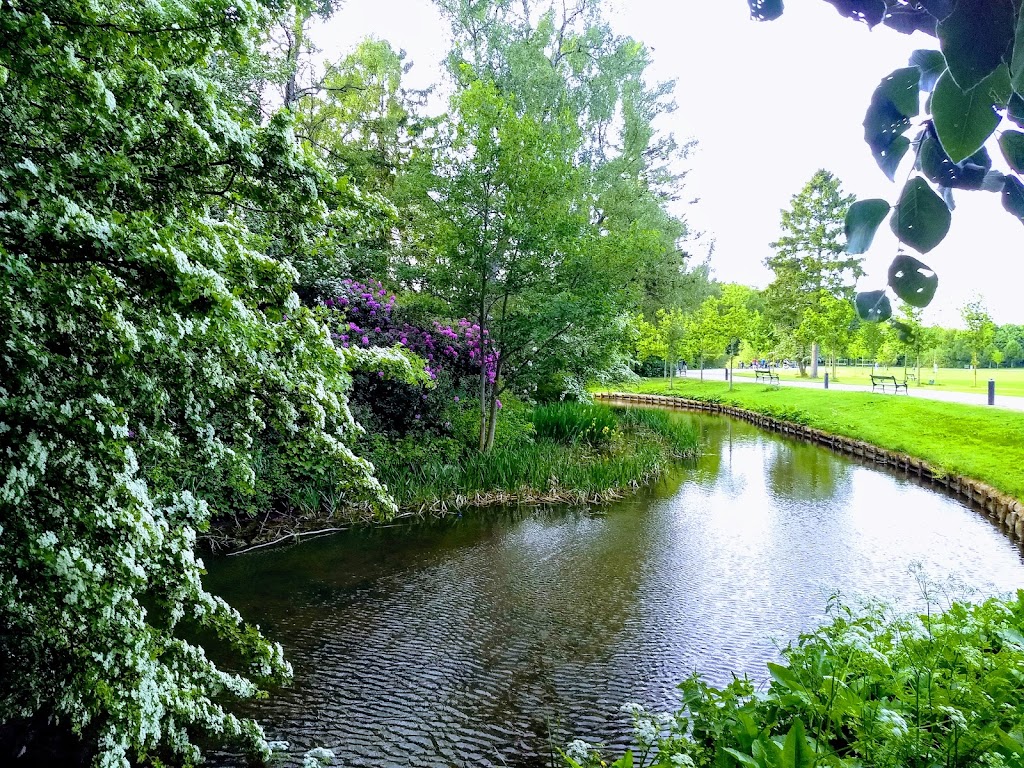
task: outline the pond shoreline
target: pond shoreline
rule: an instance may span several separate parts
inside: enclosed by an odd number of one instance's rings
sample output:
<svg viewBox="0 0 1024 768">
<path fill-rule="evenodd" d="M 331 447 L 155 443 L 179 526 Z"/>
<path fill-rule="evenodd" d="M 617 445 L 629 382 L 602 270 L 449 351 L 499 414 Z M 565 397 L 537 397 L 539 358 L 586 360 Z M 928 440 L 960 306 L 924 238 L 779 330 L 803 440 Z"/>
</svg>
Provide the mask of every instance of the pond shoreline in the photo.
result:
<svg viewBox="0 0 1024 768">
<path fill-rule="evenodd" d="M 659 395 L 622 392 L 597 392 L 592 394 L 598 400 L 611 400 L 723 414 L 745 421 L 761 428 L 795 437 L 827 447 L 838 453 L 862 458 L 900 470 L 944 488 L 953 495 L 965 499 L 983 511 L 1017 542 L 1024 542 L 1024 504 L 1018 499 L 986 483 L 970 478 L 937 470 L 925 461 L 907 454 L 888 450 L 868 442 L 836 434 L 741 407 L 705 400 L 694 399 L 672 395 Z"/>
</svg>

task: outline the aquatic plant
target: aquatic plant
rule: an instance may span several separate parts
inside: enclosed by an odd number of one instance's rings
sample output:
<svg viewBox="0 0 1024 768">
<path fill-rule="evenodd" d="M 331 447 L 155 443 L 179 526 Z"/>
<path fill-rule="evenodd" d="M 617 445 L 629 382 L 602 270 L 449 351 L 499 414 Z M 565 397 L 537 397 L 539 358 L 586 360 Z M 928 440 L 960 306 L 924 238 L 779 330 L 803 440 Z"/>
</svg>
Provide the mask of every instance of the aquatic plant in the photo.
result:
<svg viewBox="0 0 1024 768">
<path fill-rule="evenodd" d="M 909 766 L 1020 766 L 1024 753 L 1024 589 L 1011 599 L 992 598 L 978 605 L 955 601 L 939 611 L 932 600 L 924 614 L 898 615 L 878 604 L 856 612 L 834 599 L 829 606 L 830 622 L 804 635 L 782 651 L 783 664 L 767 664 L 771 680 L 766 690 L 758 691 L 750 680 L 737 678 L 719 689 L 695 674 L 681 684 L 682 706 L 678 712 L 657 717 L 638 707 L 631 709 L 637 745 L 610 764 L 614 767 L 688 765 L 745 768 L 799 768 L 822 765 L 850 768 L 867 765 L 883 768 Z M 569 768 L 590 768 L 609 763 L 598 751 L 573 748 L 562 753 Z"/>
</svg>

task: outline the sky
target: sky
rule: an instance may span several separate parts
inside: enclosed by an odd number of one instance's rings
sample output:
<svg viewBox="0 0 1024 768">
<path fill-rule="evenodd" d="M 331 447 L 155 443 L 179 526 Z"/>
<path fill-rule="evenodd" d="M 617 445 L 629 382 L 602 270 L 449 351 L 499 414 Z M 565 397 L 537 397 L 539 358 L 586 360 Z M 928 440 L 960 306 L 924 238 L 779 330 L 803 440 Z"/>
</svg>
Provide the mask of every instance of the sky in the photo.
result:
<svg viewBox="0 0 1024 768">
<path fill-rule="evenodd" d="M 884 28 L 873 29 L 843 18 L 823 0 L 790 0 L 781 19 L 766 23 L 752 22 L 744 0 L 607 0 L 608 17 L 615 31 L 645 43 L 651 50 L 650 81 L 675 80 L 676 112 L 662 117 L 656 127 L 681 139 L 696 138 L 697 148 L 684 163 L 687 174 L 677 210 L 700 237 L 686 246 L 700 261 L 714 243 L 710 262 L 716 279 L 764 288 L 773 274 L 762 264 L 779 232 L 780 211 L 820 167 L 841 178 L 844 190 L 862 199 L 877 197 L 894 203 L 911 168 L 910 152 L 892 184 L 878 168 L 863 138 L 862 121 L 873 91 L 884 75 L 906 64 L 914 48 L 936 48 L 936 40 L 923 35 L 905 36 Z M 924 316 L 925 322 L 960 327 L 959 307 L 980 295 L 996 323 L 1024 323 L 1024 261 L 1021 257 L 1021 223 L 1003 210 L 997 193 L 958 192 L 951 230 L 939 247 L 920 258 L 939 274 L 938 293 Z M 417 89 L 443 81 L 441 63 L 449 48 L 448 29 L 430 0 L 347 0 L 333 18 L 312 30 L 324 58 L 336 59 L 368 35 L 390 41 L 393 47 L 406 50 L 413 66 L 406 81 Z M 884 222 L 865 260 L 860 290 L 881 289 L 898 243 Z"/>
</svg>

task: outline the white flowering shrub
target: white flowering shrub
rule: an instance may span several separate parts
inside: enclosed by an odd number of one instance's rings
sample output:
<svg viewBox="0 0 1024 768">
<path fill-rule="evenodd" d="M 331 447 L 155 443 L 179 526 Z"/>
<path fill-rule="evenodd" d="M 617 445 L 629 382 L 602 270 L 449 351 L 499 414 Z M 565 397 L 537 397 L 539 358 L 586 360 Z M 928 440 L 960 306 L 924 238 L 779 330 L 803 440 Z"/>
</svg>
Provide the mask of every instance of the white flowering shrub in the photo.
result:
<svg viewBox="0 0 1024 768">
<path fill-rule="evenodd" d="M 251 486 L 253 441 L 268 429 L 285 436 L 296 451 L 334 469 L 334 480 L 348 496 L 387 512 L 391 505 L 367 464 L 347 448 L 357 428 L 347 408 L 348 359 L 291 291 L 297 275 L 291 267 L 266 255 L 274 229 L 265 220 L 286 216 L 293 234 L 322 220 L 325 209 L 317 194 L 324 176 L 297 152 L 287 115 L 260 126 L 255 111 L 226 85 L 256 56 L 257 31 L 268 19 L 254 0 L 20 0 L 3 4 L 0 20 L 0 746 L 17 754 L 34 726 L 45 722 L 83 738 L 97 766 L 197 761 L 196 735 L 243 741 L 259 757 L 270 755 L 260 727 L 225 710 L 231 697 L 256 697 L 261 685 L 291 674 L 280 648 L 203 587 L 194 539 L 208 524 L 210 508 L 194 480 L 196 466 L 238 490 Z M 218 666 L 194 640 L 197 628 L 237 654 L 230 670 Z M 381 352 L 377 361 L 411 374 L 400 354 Z"/>
</svg>

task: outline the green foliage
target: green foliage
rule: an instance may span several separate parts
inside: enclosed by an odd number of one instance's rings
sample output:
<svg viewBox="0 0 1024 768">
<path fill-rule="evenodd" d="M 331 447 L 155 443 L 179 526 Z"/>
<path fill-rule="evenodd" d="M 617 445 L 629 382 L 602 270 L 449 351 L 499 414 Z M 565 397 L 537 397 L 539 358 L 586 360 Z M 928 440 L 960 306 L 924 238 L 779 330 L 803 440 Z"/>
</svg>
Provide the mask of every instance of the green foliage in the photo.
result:
<svg viewBox="0 0 1024 768">
<path fill-rule="evenodd" d="M 795 345 L 797 358 L 803 375 L 805 358 L 809 357 L 812 344 L 820 340 L 820 333 L 828 315 L 822 315 L 821 308 L 827 301 L 826 297 L 849 299 L 853 294 L 853 283 L 863 272 L 860 258 L 845 252 L 843 238 L 846 229 L 856 236 L 862 226 L 855 221 L 848 225 L 843 223 L 855 198 L 842 194 L 840 181 L 827 171 L 819 170 L 791 201 L 791 208 L 782 212 L 783 235 L 772 245 L 776 253 L 765 261 L 776 275 L 764 294 L 766 314 L 775 325 L 780 335 L 789 337 Z M 857 219 L 862 219 L 870 210 L 862 206 L 855 211 Z M 879 303 L 876 313 L 884 314 L 884 304 Z M 838 323 L 845 320 L 834 313 L 832 318 Z M 834 329 L 841 333 L 841 324 Z"/>
<path fill-rule="evenodd" d="M 594 446 L 608 444 L 616 437 L 618 422 L 615 412 L 608 406 L 597 404 L 584 404 L 569 402 L 563 402 L 536 407 L 533 413 L 533 422 L 538 436 L 562 442 L 585 442 Z"/>
<path fill-rule="evenodd" d="M 349 449 L 357 430 L 346 405 L 349 370 L 365 354 L 340 351 L 292 291 L 296 271 L 266 254 L 305 244 L 324 227 L 321 193 L 333 180 L 297 149 L 288 113 L 261 121 L 249 97 L 228 86 L 246 77 L 269 17 L 262 6 L 245 0 L 30 2 L 4 5 L 0 18 L 0 333 L 0 434 L 3 442 L 0 494 L 0 718 L 6 737 L 26 723 L 48 722 L 81 738 L 95 765 L 119 766 L 144 760 L 189 763 L 200 759 L 194 738 L 238 740 L 258 756 L 268 753 L 259 725 L 227 712 L 233 699 L 259 696 L 261 685 L 290 675 L 282 651 L 202 586 L 203 565 L 194 554 L 195 536 L 209 525 L 210 503 L 254 492 L 257 441 L 269 433 L 292 467 L 320 481 L 348 503 L 369 505 L 386 514 L 394 508 L 367 465 Z M 230 668 L 221 668 L 179 626 L 185 620 L 235 654 Z M 412 373 L 404 356 L 383 352 L 395 370 Z"/>
<path fill-rule="evenodd" d="M 1024 223 L 1024 186 L 1019 177 L 1021 167 L 1013 138 L 1000 142 L 1012 173 L 994 170 L 986 147 L 1004 119 L 1024 126 L 1024 15 L 1021 4 L 1012 0 L 941 0 L 908 4 L 903 0 L 873 0 L 866 2 L 828 0 L 841 14 L 872 27 L 881 23 L 902 33 L 922 32 L 937 38 L 940 50 L 916 50 L 907 67 L 898 69 L 882 80 L 873 97 L 864 120 L 865 138 L 883 172 L 892 180 L 903 156 L 913 145 L 917 151 L 914 169 L 924 174 L 908 180 L 893 214 L 892 227 L 900 240 L 923 254 L 936 246 L 947 234 L 954 189 L 981 190 L 1001 193 L 1002 207 Z M 863 210 L 851 210 L 850 231 L 859 235 L 850 239 L 851 253 L 862 253 L 870 243 Z M 856 303 L 862 320 L 874 321 L 889 319 L 873 293 Z M 761 0 L 747 0 L 754 18 L 773 19 L 782 13 L 782 3 L 772 3 L 771 13 L 763 12 Z M 921 96 L 931 113 L 916 121 Z M 928 181 L 937 186 L 940 196 L 928 189 Z M 914 139 L 904 135 L 913 129 Z"/>
<path fill-rule="evenodd" d="M 1024 686 L 1024 591 L 1011 600 L 991 599 L 979 605 L 953 602 L 940 612 L 932 601 L 924 614 L 901 616 L 879 606 L 856 613 L 834 600 L 829 605 L 830 621 L 819 629 L 802 635 L 782 652 L 783 664 L 767 664 L 771 679 L 767 690 L 756 692 L 750 681 L 738 679 L 721 689 L 708 685 L 696 674 L 681 684 L 682 708 L 675 714 L 656 718 L 633 705 L 634 732 L 650 766 L 687 765 L 756 768 L 798 768 L 821 765 L 851 768 L 862 765 L 894 768 L 918 765 L 968 766 L 987 765 L 1017 765 L 1024 757 L 1024 712 L 1019 705 Z M 599 756 L 591 752 L 580 765 L 598 765 Z"/>
<path fill-rule="evenodd" d="M 928 185 L 924 179 L 918 177 L 910 180 L 904 188 L 894 214 L 890 221 L 892 230 L 899 240 L 909 245 L 921 253 L 926 253 L 938 245 L 948 232 L 951 219 L 950 213 L 945 203 Z"/>
<path fill-rule="evenodd" d="M 939 470 L 980 480 L 1008 494 L 1024 500 L 1024 478 L 1019 469 L 1024 463 L 1024 445 L 1018 437 L 1024 430 L 1024 413 L 989 407 L 858 392 L 788 387 L 774 388 L 752 383 L 738 383 L 732 392 L 725 381 L 705 382 L 689 379 L 677 383 L 675 391 L 669 390 L 667 378 L 620 385 L 614 391 L 670 395 L 738 406 L 762 414 L 811 426 L 829 433 L 865 441 L 889 450 L 920 458 Z M 863 382 L 870 383 L 863 373 Z"/>
<path fill-rule="evenodd" d="M 850 207 L 845 220 L 844 227 L 847 243 L 847 254 L 864 254 L 870 246 L 878 227 L 891 209 L 887 201 L 874 199 L 854 202 Z"/>
<path fill-rule="evenodd" d="M 980 355 L 991 346 L 995 332 L 995 327 L 981 299 L 977 298 L 964 305 L 961 310 L 961 315 L 967 327 L 966 338 L 972 354 L 971 363 L 975 370 L 974 374 L 975 384 L 977 383 L 977 371 Z"/>
<path fill-rule="evenodd" d="M 499 418 L 494 448 L 484 454 L 475 449 L 475 427 L 480 415 L 469 412 L 453 432 L 463 440 L 434 447 L 433 443 L 386 445 L 375 456 L 378 473 L 400 506 L 417 508 L 442 502 L 455 506 L 476 498 L 499 501 L 512 496 L 522 498 L 579 499 L 635 488 L 657 478 L 678 460 L 695 456 L 700 438 L 688 424 L 663 412 L 628 409 L 623 411 L 583 403 L 567 402 L 530 409 L 510 400 Z"/>
<path fill-rule="evenodd" d="M 650 59 L 642 45 L 611 33 L 595 0 L 584 0 L 571 8 L 555 2 L 536 3 L 526 15 L 507 2 L 483 4 L 447 0 L 439 4 L 452 23 L 454 45 L 448 64 L 456 84 L 448 115 L 429 144 L 429 163 L 411 176 L 422 204 L 419 210 L 422 230 L 431 234 L 429 252 L 420 260 L 422 284 L 449 303 L 451 315 L 470 317 L 488 332 L 497 357 L 498 377 L 480 387 L 480 449 L 492 447 L 497 401 L 504 391 L 528 392 L 557 378 L 579 379 L 615 362 L 624 337 L 616 320 L 634 312 L 653 294 L 679 296 L 689 293 L 679 241 L 686 226 L 667 212 L 666 203 L 679 181 L 670 164 L 687 150 L 652 129 L 653 118 L 669 107 L 670 85 L 648 86 L 643 76 Z"/>
</svg>

